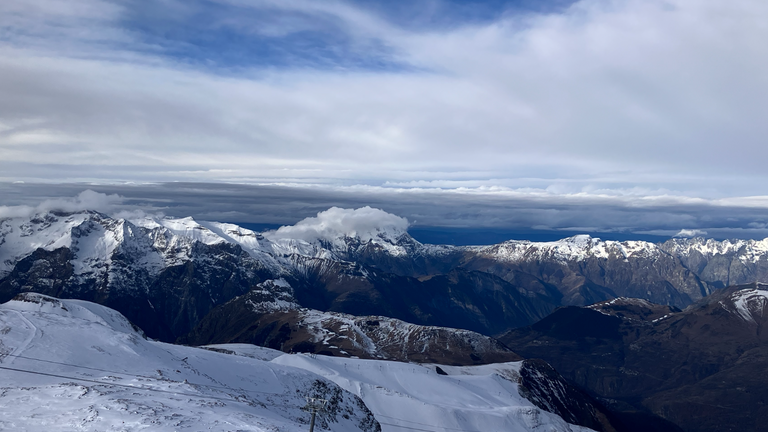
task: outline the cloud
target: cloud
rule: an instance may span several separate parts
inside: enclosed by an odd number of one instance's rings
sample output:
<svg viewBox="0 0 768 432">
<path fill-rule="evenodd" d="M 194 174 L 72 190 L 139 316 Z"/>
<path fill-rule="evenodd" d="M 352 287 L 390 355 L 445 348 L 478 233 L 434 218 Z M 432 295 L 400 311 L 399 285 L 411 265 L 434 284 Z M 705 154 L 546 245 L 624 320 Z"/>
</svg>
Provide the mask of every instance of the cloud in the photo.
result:
<svg viewBox="0 0 768 432">
<path fill-rule="evenodd" d="M 115 194 L 109 195 L 88 189 L 81 192 L 74 197 L 53 198 L 44 200 L 38 204 L 33 206 L 27 205 L 5 206 L 0 206 L 0 219 L 20 217 L 27 217 L 37 214 L 51 211 L 72 212 L 76 212 L 84 210 L 92 210 L 107 213 L 112 212 L 117 206 L 123 202 L 123 198 Z"/>
<path fill-rule="evenodd" d="M 768 30 L 768 4 L 758 0 L 736 0 L 725 3 L 712 0 L 582 0 L 556 13 L 499 13 L 496 18 L 441 26 L 401 27 L 379 13 L 348 2 L 210 2 L 217 9 L 215 25 L 201 24 L 196 2 L 166 2 L 174 8 L 157 10 L 157 20 L 174 19 L 186 32 L 174 39 L 150 38 L 134 18 L 145 3 L 79 0 L 73 9 L 56 0 L 7 0 L 0 9 L 0 171 L 4 180 L 155 181 L 225 181 L 245 183 L 295 182 L 339 185 L 430 182 L 452 188 L 458 182 L 483 182 L 513 188 L 669 189 L 672 194 L 714 198 L 758 193 L 767 179 L 761 161 L 766 159 L 768 88 L 762 73 L 768 66 Z M 208 55 L 212 49 L 188 34 L 217 38 L 225 31 L 276 52 L 289 52 L 299 60 L 280 59 L 271 64 L 228 64 Z M 251 17 L 264 9 L 303 16 L 286 34 L 275 32 L 250 39 Z M 311 46 L 304 51 L 327 54 L 327 61 L 302 62 L 298 45 L 284 45 L 318 22 L 333 23 L 321 46 Z M 356 66 L 342 57 L 359 55 L 356 45 L 382 47 Z"/>
<path fill-rule="evenodd" d="M 707 237 L 707 231 L 694 229 L 682 229 L 676 234 L 672 237 L 679 238 L 686 238 L 703 237 Z"/>
<path fill-rule="evenodd" d="M 319 239 L 330 241 L 343 236 L 358 237 L 364 242 L 385 233 L 396 234 L 405 232 L 409 225 L 408 220 L 393 214 L 388 213 L 382 210 L 367 206 L 357 209 L 347 209 L 336 207 L 318 213 L 316 217 L 306 218 L 291 226 L 284 226 L 264 234 L 267 238 L 275 240 L 283 238 L 292 239 L 300 239 L 311 242 Z"/>
<path fill-rule="evenodd" d="M 199 221 L 222 221 L 243 224 L 256 231 L 273 230 L 273 235 L 281 235 L 290 231 L 290 236 L 316 240 L 355 232 L 364 236 L 376 235 L 376 229 L 445 233 L 439 242 L 453 242 L 451 233 L 459 233 L 465 243 L 496 242 L 511 238 L 549 240 L 584 233 L 607 239 L 663 239 L 675 236 L 683 227 L 691 231 L 706 232 L 707 238 L 768 238 L 768 200 L 750 197 L 728 201 L 680 196 L 653 195 L 650 191 L 601 191 L 598 193 L 563 194 L 545 190 L 451 189 L 393 189 L 373 186 L 329 187 L 329 186 L 263 186 L 221 183 L 159 183 L 159 184 L 89 185 L 97 199 L 90 200 L 97 209 L 117 217 L 135 220 L 148 216 L 192 217 Z M 81 184 L 0 184 L 0 197 L 7 206 L 0 208 L 0 217 L 23 216 L 39 211 L 38 208 L 64 207 L 50 204 L 63 201 L 69 209 L 89 208 L 88 199 L 55 199 L 51 197 L 77 197 L 87 187 Z M 484 234 L 483 240 L 473 240 L 473 234 Z M 274 234 L 279 227 L 288 226 L 280 234 Z"/>
</svg>

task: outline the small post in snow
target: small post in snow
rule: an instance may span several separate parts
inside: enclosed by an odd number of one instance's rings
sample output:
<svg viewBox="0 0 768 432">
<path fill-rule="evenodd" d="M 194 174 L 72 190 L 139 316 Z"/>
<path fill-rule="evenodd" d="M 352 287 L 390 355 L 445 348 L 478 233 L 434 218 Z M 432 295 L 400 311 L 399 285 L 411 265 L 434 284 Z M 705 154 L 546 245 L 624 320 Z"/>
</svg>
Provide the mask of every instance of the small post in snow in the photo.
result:
<svg viewBox="0 0 768 432">
<path fill-rule="evenodd" d="M 317 412 L 322 411 L 327 403 L 327 400 L 323 399 L 306 397 L 307 405 L 303 409 L 311 412 L 310 428 L 308 432 L 313 432 L 314 430 L 315 419 Z"/>
</svg>

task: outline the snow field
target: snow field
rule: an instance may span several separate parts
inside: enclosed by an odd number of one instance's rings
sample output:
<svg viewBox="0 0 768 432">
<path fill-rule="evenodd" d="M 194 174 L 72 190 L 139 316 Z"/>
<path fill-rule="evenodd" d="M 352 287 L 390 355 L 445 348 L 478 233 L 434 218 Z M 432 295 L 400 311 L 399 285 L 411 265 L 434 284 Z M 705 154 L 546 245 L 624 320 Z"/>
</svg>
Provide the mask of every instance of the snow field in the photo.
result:
<svg viewBox="0 0 768 432">
<path fill-rule="evenodd" d="M 437 374 L 434 365 L 423 365 L 375 360 L 365 360 L 320 356 L 282 355 L 271 362 L 301 368 L 321 375 L 362 398 L 382 425 L 382 431 L 452 431 L 479 432 L 504 430 L 512 432 L 525 431 L 589 431 L 590 429 L 568 424 L 556 415 L 541 410 L 519 395 L 518 385 L 514 380 L 520 368 L 520 362 L 480 366 L 454 367 L 440 366 L 449 376 Z"/>
<path fill-rule="evenodd" d="M 122 315 L 108 308 L 83 301 L 61 300 L 37 294 L 27 294 L 24 301 L 12 301 L 0 306 L 0 416 L 0 430 L 55 431 L 89 430 L 122 431 L 170 431 L 189 430 L 302 432 L 308 428 L 309 414 L 301 409 L 307 396 L 329 399 L 329 411 L 318 416 L 317 430 L 375 432 L 377 419 L 385 431 L 447 431 L 484 432 L 489 430 L 522 431 L 583 432 L 589 429 L 570 425 L 554 414 L 540 410 L 519 395 L 516 381 L 520 363 L 511 363 L 470 367 L 439 366 L 450 375 L 437 375 L 435 366 L 382 361 L 289 354 L 244 344 L 214 345 L 205 349 L 166 344 L 145 339 Z"/>
<path fill-rule="evenodd" d="M 305 431 L 310 415 L 301 409 L 306 404 L 304 396 L 338 397 L 339 414 L 333 417 L 333 431 L 361 431 L 360 425 L 369 415 L 358 399 L 309 372 L 252 358 L 156 342 L 142 338 L 120 314 L 98 305 L 29 294 L 30 301 L 12 301 L 0 306 L 0 407 L 0 430 L 55 431 L 88 430 L 132 431 L 143 430 L 161 431 L 196 430 Z"/>
</svg>

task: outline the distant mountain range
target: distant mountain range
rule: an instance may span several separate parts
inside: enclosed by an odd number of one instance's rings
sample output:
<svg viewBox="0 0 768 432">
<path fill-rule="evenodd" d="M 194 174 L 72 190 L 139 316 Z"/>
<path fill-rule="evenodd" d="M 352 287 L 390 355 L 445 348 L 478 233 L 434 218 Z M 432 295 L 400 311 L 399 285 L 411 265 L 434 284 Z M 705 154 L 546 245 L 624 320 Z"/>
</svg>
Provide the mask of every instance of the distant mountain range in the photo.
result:
<svg viewBox="0 0 768 432">
<path fill-rule="evenodd" d="M 250 343 L 286 351 L 454 365 L 478 365 L 542 357 L 570 380 L 607 404 L 603 421 L 595 407 L 580 411 L 579 423 L 607 431 L 621 425 L 617 430 L 678 430 L 649 412 L 682 426 L 687 431 L 727 430 L 724 422 L 730 421 L 752 431 L 750 422 L 763 415 L 764 393 L 747 379 L 765 365 L 761 351 L 764 302 L 762 287 L 722 288 L 768 279 L 768 241 L 717 241 L 701 239 L 674 239 L 663 243 L 603 241 L 583 235 L 552 242 L 511 241 L 489 246 L 424 245 L 410 237 L 401 222 L 373 213 L 382 223 L 353 221 L 349 230 L 305 223 L 260 234 L 231 224 L 139 215 L 121 219 L 92 211 L 52 212 L 0 220 L 0 303 L 30 291 L 60 298 L 88 300 L 116 309 L 156 340 L 196 345 Z M 540 407 L 557 408 L 550 391 L 529 391 Z M 750 407 L 749 415 L 728 415 L 739 404 Z M 714 400 L 721 394 L 730 394 L 728 404 Z M 536 375 L 547 375 L 547 366 L 537 366 Z M 701 416 L 700 406 L 715 406 Z"/>
<path fill-rule="evenodd" d="M 683 309 L 722 287 L 768 279 L 768 241 L 716 241 L 700 239 L 675 239 L 662 243 L 604 241 L 580 235 L 555 242 L 508 241 L 494 246 L 472 247 L 424 245 L 411 238 L 401 226 L 367 224 L 367 229 L 329 234 L 308 228 L 258 233 L 231 224 L 156 217 L 113 218 L 93 211 L 71 213 L 51 212 L 0 221 L 0 301 L 7 301 L 18 293 L 33 291 L 59 297 L 91 300 L 119 310 L 154 338 L 171 342 L 190 333 L 213 309 L 246 294 L 265 282 L 281 280 L 290 286 L 289 302 L 297 307 L 362 316 L 383 316 L 421 325 L 465 329 L 492 336 L 533 323 L 562 305 L 586 305 L 619 297 L 639 298 Z"/>
</svg>

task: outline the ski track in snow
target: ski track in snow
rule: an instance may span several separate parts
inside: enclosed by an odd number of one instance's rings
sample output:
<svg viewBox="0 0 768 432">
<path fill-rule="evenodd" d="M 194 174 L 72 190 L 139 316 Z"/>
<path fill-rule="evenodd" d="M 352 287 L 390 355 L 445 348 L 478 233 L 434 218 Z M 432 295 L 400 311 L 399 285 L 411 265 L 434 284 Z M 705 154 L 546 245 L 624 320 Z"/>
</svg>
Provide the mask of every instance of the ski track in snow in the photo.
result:
<svg viewBox="0 0 768 432">
<path fill-rule="evenodd" d="M 6 362 L 6 359 L 0 358 L 0 363 L 5 364 L 12 364 L 17 356 L 21 355 L 33 341 L 37 333 L 37 327 L 32 324 L 21 312 L 17 311 L 9 311 L 15 313 L 26 327 L 29 332 L 29 335 L 23 343 L 6 356 L 10 358 L 10 360 Z"/>
</svg>

